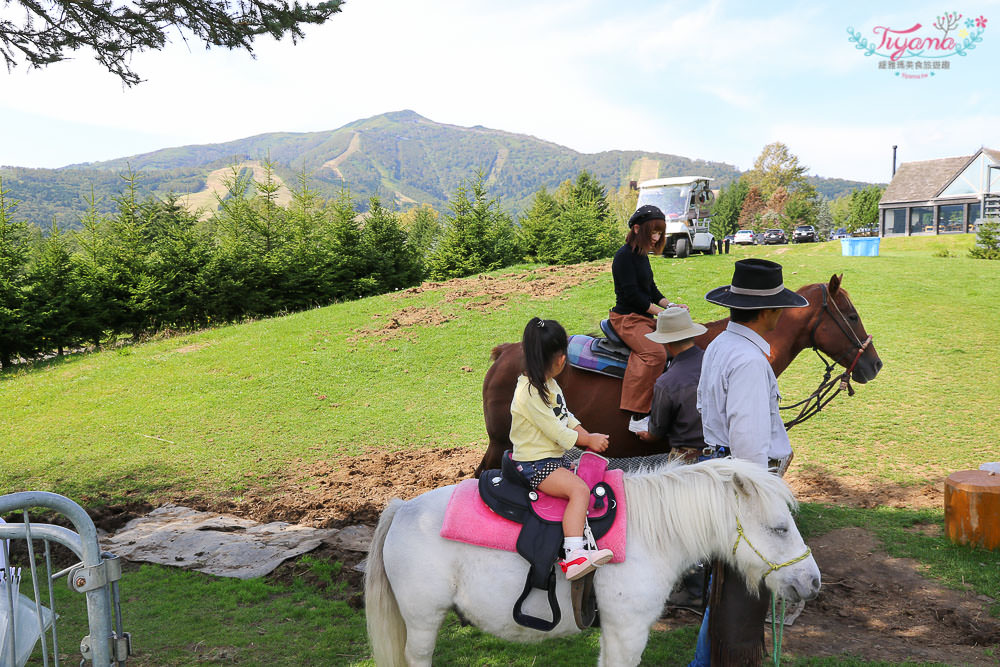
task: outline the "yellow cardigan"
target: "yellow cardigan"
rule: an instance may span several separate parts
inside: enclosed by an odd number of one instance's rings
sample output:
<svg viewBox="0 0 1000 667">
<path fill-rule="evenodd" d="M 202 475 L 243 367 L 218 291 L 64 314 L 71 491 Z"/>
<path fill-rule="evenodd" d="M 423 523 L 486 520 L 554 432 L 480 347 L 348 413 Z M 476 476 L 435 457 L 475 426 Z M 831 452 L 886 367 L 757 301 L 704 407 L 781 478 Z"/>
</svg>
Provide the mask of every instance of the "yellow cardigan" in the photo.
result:
<svg viewBox="0 0 1000 667">
<path fill-rule="evenodd" d="M 576 444 L 579 434 L 574 428 L 581 423 L 566 408 L 565 399 L 559 386 L 554 378 L 547 381 L 546 386 L 549 392 L 551 406 L 545 403 L 535 388 L 531 386 L 526 376 L 520 375 L 511 405 L 512 419 L 510 437 L 513 447 L 513 459 L 520 461 L 534 461 L 545 458 L 561 456 Z"/>
</svg>

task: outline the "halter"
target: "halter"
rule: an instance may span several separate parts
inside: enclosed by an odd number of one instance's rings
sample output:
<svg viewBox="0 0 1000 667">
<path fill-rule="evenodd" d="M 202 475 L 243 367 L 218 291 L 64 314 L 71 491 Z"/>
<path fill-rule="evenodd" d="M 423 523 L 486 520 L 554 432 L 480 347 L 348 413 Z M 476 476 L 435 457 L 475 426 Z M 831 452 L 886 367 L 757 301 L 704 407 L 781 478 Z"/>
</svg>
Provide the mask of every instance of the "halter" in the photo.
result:
<svg viewBox="0 0 1000 667">
<path fill-rule="evenodd" d="M 738 548 L 741 538 L 750 548 L 769 568 L 762 577 L 765 578 L 771 573 L 784 567 L 792 565 L 801 561 L 807 558 L 811 555 L 811 549 L 807 546 L 805 552 L 799 556 L 783 563 L 777 564 L 767 558 L 750 542 L 745 533 L 738 517 L 737 518 L 737 537 L 732 550 L 732 554 L 734 557 Z"/>
<path fill-rule="evenodd" d="M 834 300 L 829 299 L 829 292 L 826 284 L 822 284 L 822 312 L 828 315 L 853 346 L 853 350 L 840 355 L 836 360 L 827 361 L 816 345 L 815 334 L 823 319 L 822 314 L 818 316 L 810 332 L 810 342 L 813 350 L 825 365 L 824 377 L 817 389 L 805 399 L 797 403 L 778 408 L 782 411 L 801 407 L 799 415 L 784 423 L 786 430 L 804 421 L 822 410 L 840 391 L 847 390 L 849 396 L 854 396 L 854 389 L 850 383 L 851 374 L 862 356 L 873 340 L 872 334 L 862 342 L 847 322 L 846 317 L 839 308 Z M 854 358 L 845 371 L 836 377 L 832 377 L 833 371 L 839 363 L 856 349 Z"/>
</svg>

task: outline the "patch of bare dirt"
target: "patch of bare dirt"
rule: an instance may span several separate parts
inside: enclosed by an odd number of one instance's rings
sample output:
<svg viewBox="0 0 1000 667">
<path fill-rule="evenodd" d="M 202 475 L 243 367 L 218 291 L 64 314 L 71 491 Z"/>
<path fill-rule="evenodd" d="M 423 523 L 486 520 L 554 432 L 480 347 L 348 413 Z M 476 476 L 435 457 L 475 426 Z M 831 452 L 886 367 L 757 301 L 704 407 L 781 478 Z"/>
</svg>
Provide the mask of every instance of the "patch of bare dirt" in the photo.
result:
<svg viewBox="0 0 1000 667">
<path fill-rule="evenodd" d="M 482 450 L 462 447 L 428 450 L 374 451 L 364 456 L 343 458 L 293 466 L 297 473 L 277 489 L 260 498 L 247 495 L 235 509 L 257 520 L 281 520 L 320 528 L 339 527 L 358 523 L 375 524 L 381 512 L 393 497 L 409 499 L 438 487 L 456 483 L 469 478 L 482 457 Z"/>
<path fill-rule="evenodd" d="M 792 654 L 814 656 L 850 655 L 869 660 L 935 662 L 947 664 L 997 664 L 997 660 L 986 656 L 983 648 L 1000 644 L 1000 620 L 989 615 L 987 608 L 994 599 L 945 588 L 922 576 L 920 564 L 913 560 L 892 558 L 886 554 L 878 540 L 865 530 L 851 526 L 809 541 L 823 577 L 822 591 L 817 599 L 809 603 L 793 627 L 786 629 L 783 644 Z"/>
<path fill-rule="evenodd" d="M 566 266 L 552 266 L 540 267 L 528 272 L 497 276 L 483 275 L 443 282 L 426 282 L 418 286 L 400 292 L 395 296 L 399 298 L 429 291 L 448 290 L 443 301 L 450 302 L 466 299 L 483 299 L 479 302 L 472 302 L 465 307 L 481 309 L 484 303 L 492 303 L 494 307 L 502 306 L 513 296 L 526 295 L 536 298 L 553 298 L 566 290 L 610 271 L 610 262 L 600 262 Z"/>
<path fill-rule="evenodd" d="M 818 468 L 800 469 L 793 464 L 785 477 L 800 502 L 828 503 L 863 508 L 873 508 L 881 506 L 897 508 L 923 509 L 932 507 L 943 508 L 943 479 L 940 484 L 908 485 L 897 485 L 882 479 L 851 476 L 837 476 Z"/>
<path fill-rule="evenodd" d="M 579 265 L 540 267 L 528 272 L 497 276 L 482 275 L 443 282 L 426 282 L 418 286 L 393 294 L 397 299 L 430 291 L 447 290 L 441 302 L 484 313 L 503 309 L 511 298 L 518 295 L 526 295 L 536 299 L 554 298 L 566 290 L 608 272 L 610 268 L 609 261 Z M 410 329 L 415 326 L 435 326 L 453 320 L 456 316 L 437 307 L 407 306 L 393 313 L 372 315 L 374 323 L 368 326 L 356 328 L 353 335 L 347 339 L 349 343 L 376 340 L 382 341 L 403 337 L 415 342 Z"/>
<path fill-rule="evenodd" d="M 419 325 L 426 326 L 436 326 L 454 319 L 453 315 L 446 314 L 437 308 L 429 307 L 406 307 L 390 315 L 376 314 L 371 318 L 377 322 L 371 326 L 355 329 L 356 334 L 347 339 L 349 343 L 354 344 L 362 340 L 376 339 L 385 340 L 408 334 L 407 328 Z"/>
<path fill-rule="evenodd" d="M 174 352 L 180 354 L 184 354 L 202 349 L 211 345 L 211 342 L 200 342 L 198 343 L 194 343 L 175 349 Z"/>
</svg>

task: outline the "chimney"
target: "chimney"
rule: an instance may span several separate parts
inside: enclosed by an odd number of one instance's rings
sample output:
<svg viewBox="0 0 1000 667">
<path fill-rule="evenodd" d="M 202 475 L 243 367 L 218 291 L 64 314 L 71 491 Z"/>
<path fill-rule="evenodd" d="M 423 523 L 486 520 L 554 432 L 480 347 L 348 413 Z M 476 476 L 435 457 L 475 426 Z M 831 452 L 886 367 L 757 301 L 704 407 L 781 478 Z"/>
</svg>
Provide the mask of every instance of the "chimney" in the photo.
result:
<svg viewBox="0 0 1000 667">
<path fill-rule="evenodd" d="M 897 145 L 893 145 L 892 149 L 893 149 L 892 172 L 892 176 L 894 177 L 896 172 L 897 156 Z"/>
</svg>

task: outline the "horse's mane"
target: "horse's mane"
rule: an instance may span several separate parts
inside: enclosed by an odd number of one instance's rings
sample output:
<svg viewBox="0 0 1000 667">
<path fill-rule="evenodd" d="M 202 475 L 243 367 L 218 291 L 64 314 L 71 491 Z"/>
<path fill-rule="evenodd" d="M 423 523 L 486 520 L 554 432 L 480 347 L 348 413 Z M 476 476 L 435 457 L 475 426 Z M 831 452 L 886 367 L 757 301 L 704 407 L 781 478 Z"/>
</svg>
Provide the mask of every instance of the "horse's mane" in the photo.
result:
<svg viewBox="0 0 1000 667">
<path fill-rule="evenodd" d="M 694 465 L 671 463 L 625 475 L 624 482 L 628 502 L 627 510 L 630 533 L 636 533 L 655 550 L 664 553 L 680 549 L 690 554 L 703 554 L 706 546 L 718 543 L 720 527 L 728 525 L 728 517 L 758 513 L 775 500 L 781 500 L 794 509 L 796 502 L 786 482 L 759 465 L 748 461 L 727 458 L 708 461 Z"/>
</svg>

